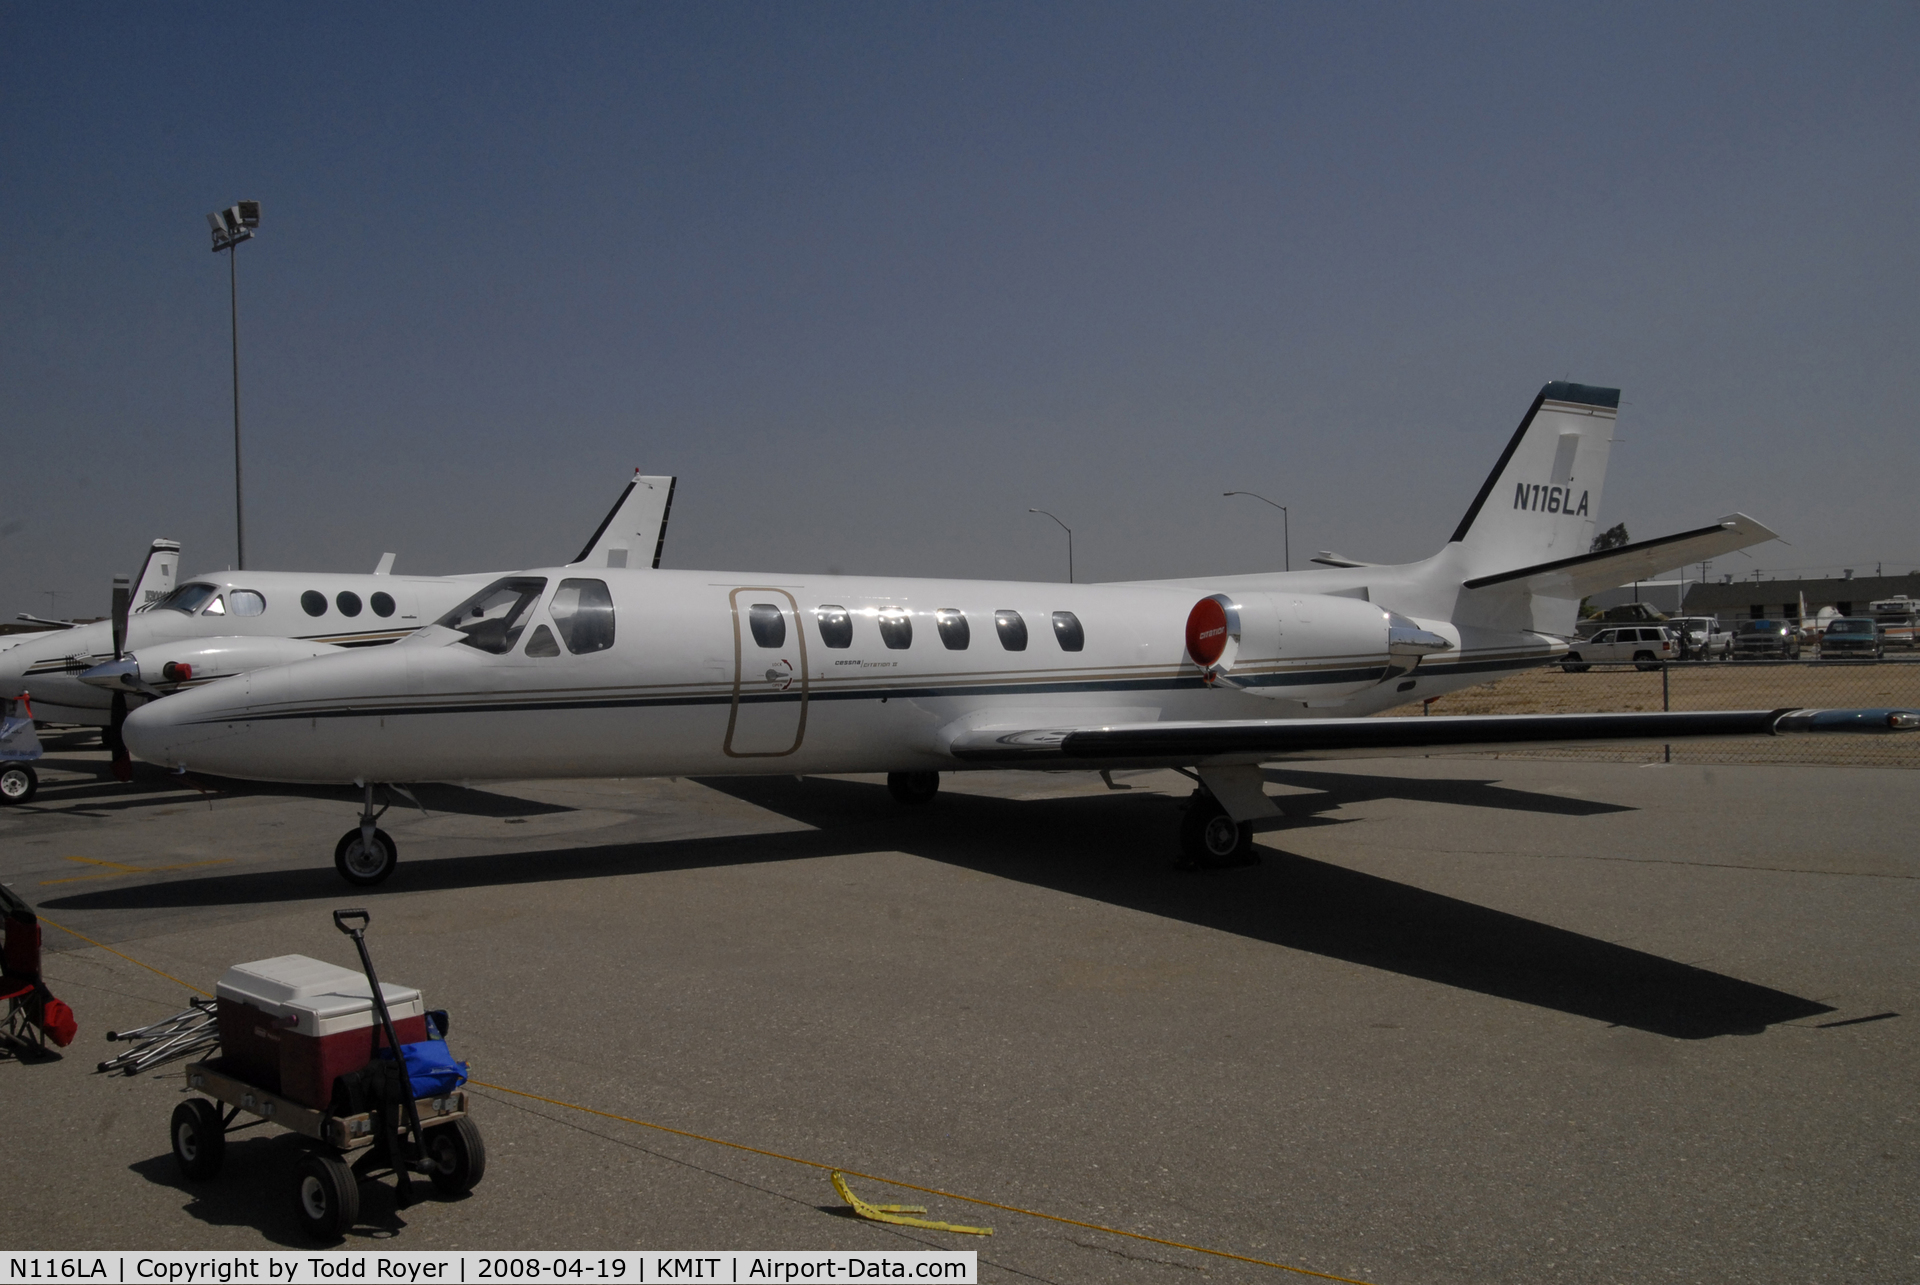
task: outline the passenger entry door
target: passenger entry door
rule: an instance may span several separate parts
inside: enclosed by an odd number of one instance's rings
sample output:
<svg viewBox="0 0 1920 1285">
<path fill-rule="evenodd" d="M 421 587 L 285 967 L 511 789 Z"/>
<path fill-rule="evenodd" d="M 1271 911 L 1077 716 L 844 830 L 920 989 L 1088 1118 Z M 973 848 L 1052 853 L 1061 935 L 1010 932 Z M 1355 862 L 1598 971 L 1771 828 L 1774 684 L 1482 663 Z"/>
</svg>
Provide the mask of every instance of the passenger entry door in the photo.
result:
<svg viewBox="0 0 1920 1285">
<path fill-rule="evenodd" d="M 735 659 L 732 701 L 723 750 L 730 757 L 779 757 L 795 753 L 804 738 L 809 690 L 805 636 L 796 600 L 785 589 L 745 587 L 730 591 Z"/>
</svg>

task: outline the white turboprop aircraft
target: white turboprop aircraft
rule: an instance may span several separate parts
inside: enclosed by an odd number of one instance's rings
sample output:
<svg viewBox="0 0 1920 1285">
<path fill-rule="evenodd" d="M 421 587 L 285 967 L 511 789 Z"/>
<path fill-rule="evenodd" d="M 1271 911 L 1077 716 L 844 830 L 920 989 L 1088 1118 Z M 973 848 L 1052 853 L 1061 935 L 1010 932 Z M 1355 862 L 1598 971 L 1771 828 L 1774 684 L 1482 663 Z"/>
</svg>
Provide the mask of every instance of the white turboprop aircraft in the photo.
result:
<svg viewBox="0 0 1920 1285">
<path fill-rule="evenodd" d="M 152 763 L 242 778 L 363 786 L 363 819 L 338 842 L 335 866 L 351 883 L 376 884 L 394 869 L 395 845 L 374 823 L 374 783 L 645 775 L 886 773 L 896 798 L 923 802 L 937 791 L 939 771 L 977 767 L 1070 768 L 1177 767 L 1200 782 L 1182 829 L 1183 850 L 1198 863 L 1250 860 L 1252 822 L 1278 813 L 1262 789 L 1261 760 L 1421 747 L 1920 727 L 1920 716 L 1902 711 L 1801 711 L 1376 719 L 1365 716 L 1562 656 L 1582 595 L 1774 537 L 1740 514 L 1682 534 L 1589 553 L 1619 393 L 1556 381 L 1541 391 L 1445 548 L 1423 562 L 1156 582 L 1067 584 L 675 571 L 647 575 L 560 567 L 503 576 L 397 646 L 259 670 L 136 710 L 125 726 L 128 745 Z"/>
<path fill-rule="evenodd" d="M 156 540 L 126 606 L 117 595 L 114 618 L 53 633 L 26 634 L 0 649 L 0 697 L 16 699 L 28 693 L 38 721 L 102 725 L 113 742 L 115 725 L 133 705 L 256 668 L 398 641 L 445 612 L 499 573 L 493 571 L 442 577 L 392 575 L 393 554 L 384 555 L 373 574 L 229 571 L 198 576 L 174 587 L 180 545 Z M 676 479 L 669 476 L 640 476 L 638 470 L 571 566 L 599 568 L 658 567 Z"/>
</svg>

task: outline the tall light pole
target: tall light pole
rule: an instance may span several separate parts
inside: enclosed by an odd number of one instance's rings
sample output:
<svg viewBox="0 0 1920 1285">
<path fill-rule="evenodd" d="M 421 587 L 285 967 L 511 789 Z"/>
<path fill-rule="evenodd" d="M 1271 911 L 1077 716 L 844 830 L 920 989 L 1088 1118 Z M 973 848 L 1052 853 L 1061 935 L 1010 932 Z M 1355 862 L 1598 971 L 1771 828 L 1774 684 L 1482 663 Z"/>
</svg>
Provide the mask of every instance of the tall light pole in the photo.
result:
<svg viewBox="0 0 1920 1285">
<path fill-rule="evenodd" d="M 1257 493 L 1241 491 L 1230 491 L 1222 494 L 1226 497 L 1242 495 L 1257 499 L 1280 510 L 1283 515 L 1283 554 L 1284 570 L 1290 571 L 1290 517 L 1287 506 L 1281 505 Z"/>
<path fill-rule="evenodd" d="M 236 525 L 236 570 L 245 568 L 242 480 L 240 392 L 238 366 L 237 297 L 237 245 L 252 238 L 260 222 L 260 203 L 256 201 L 239 201 L 227 209 L 206 215 L 212 230 L 212 252 L 228 251 L 230 264 L 230 314 L 232 337 L 233 402 L 234 434 Z"/>
<path fill-rule="evenodd" d="M 1047 516 L 1061 526 L 1067 535 L 1069 558 L 1069 582 L 1074 583 L 1073 544 L 1073 537 L 1071 529 L 1055 515 L 1045 510 L 1030 508 L 1029 513 L 1039 514 Z"/>
</svg>

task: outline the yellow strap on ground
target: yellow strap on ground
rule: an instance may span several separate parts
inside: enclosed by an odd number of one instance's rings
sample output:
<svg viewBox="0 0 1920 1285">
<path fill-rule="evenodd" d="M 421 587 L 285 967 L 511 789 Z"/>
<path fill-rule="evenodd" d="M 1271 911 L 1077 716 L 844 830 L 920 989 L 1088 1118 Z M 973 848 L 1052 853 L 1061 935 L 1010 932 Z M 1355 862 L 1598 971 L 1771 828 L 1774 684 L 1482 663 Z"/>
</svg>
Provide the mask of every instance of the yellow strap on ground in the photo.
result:
<svg viewBox="0 0 1920 1285">
<path fill-rule="evenodd" d="M 1370 1285 L 1357 1279 L 1079 1220 L 852 1170 L 843 1171 L 823 1163 L 600 1110 L 504 1086 L 469 1079 L 471 1085 L 595 1116 L 829 1172 L 842 1196 L 859 1211 L 850 1191 L 844 1186 L 845 1175 L 1042 1220 L 1210 1256 L 1267 1267 L 1292 1274 L 1351 1285 Z M 85 942 L 202 995 L 209 994 L 150 965 L 42 917 L 42 921 Z M 979 1234 L 979 1230 L 934 1223 L 911 1224 Z M 892 1212 L 906 1207 L 868 1206 L 873 1209 Z"/>
<path fill-rule="evenodd" d="M 992 1227 L 974 1227 L 908 1216 L 928 1212 L 926 1206 L 892 1205 L 872 1205 L 858 1198 L 851 1190 L 840 1171 L 834 1169 L 830 1174 L 830 1180 L 836 1192 L 853 1210 L 858 1217 L 874 1221 L 933 1230 L 976 1235 L 993 1235 Z"/>
</svg>

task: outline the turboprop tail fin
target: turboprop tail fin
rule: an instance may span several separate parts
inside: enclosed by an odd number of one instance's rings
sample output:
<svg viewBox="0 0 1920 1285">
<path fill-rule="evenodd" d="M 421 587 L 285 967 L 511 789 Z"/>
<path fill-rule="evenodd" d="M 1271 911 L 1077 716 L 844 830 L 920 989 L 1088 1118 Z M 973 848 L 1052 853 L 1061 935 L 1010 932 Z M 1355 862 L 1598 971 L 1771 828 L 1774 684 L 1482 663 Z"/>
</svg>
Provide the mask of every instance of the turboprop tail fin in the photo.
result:
<svg viewBox="0 0 1920 1285">
<path fill-rule="evenodd" d="M 133 609 L 137 611 L 145 609 L 171 592 L 175 586 L 181 546 L 176 540 L 157 539 L 152 542 L 140 572 L 135 578 L 131 598 Z"/>
<path fill-rule="evenodd" d="M 1462 555 L 1459 566 L 1468 578 L 1488 576 L 1588 553 L 1593 540 L 1619 399 L 1619 390 L 1555 381 L 1543 387 L 1450 539 Z"/>
</svg>

